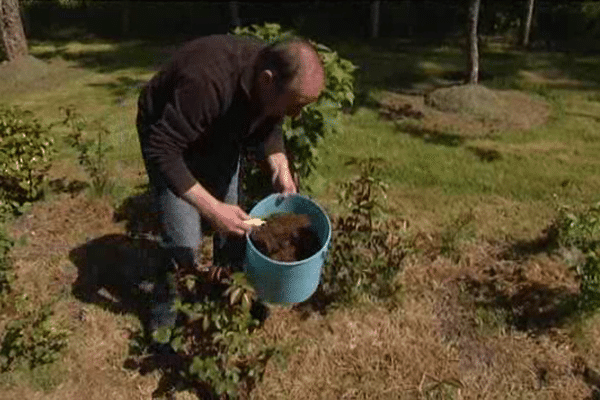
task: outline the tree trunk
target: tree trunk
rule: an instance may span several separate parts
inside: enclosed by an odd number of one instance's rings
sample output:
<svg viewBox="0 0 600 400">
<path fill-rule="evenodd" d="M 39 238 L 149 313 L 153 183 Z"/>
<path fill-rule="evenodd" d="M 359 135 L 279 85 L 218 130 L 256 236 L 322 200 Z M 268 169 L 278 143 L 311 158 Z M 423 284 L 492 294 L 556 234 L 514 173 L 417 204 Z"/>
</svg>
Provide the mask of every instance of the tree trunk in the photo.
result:
<svg viewBox="0 0 600 400">
<path fill-rule="evenodd" d="M 22 23 L 20 12 L 19 1 L 17 0 L 0 0 L 0 32 L 2 36 L 2 44 L 6 55 L 9 61 L 12 61 L 28 55 L 27 43 Z"/>
<path fill-rule="evenodd" d="M 239 16 L 239 3 L 236 1 L 230 1 L 229 4 L 231 15 L 232 26 L 238 27 L 241 26 L 241 20 Z"/>
<path fill-rule="evenodd" d="M 479 12 L 481 0 L 471 0 L 471 3 L 469 7 L 468 30 L 468 83 L 477 84 L 479 79 L 479 62 L 478 39 L 478 24 Z"/>
<path fill-rule="evenodd" d="M 371 6 L 371 38 L 376 38 L 379 36 L 380 18 L 380 5 L 381 1 L 377 0 L 378 1 L 372 1 Z"/>
<path fill-rule="evenodd" d="M 528 4 L 523 35 L 522 46 L 526 49 L 529 45 L 531 29 L 533 17 L 534 6 L 535 0 L 528 0 Z"/>
</svg>

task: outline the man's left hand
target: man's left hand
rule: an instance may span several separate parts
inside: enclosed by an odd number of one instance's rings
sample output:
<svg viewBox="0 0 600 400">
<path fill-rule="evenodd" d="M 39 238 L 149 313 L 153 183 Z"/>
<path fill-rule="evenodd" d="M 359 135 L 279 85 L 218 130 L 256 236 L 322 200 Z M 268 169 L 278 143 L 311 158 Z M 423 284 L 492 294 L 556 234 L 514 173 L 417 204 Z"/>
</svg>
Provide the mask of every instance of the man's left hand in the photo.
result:
<svg viewBox="0 0 600 400">
<path fill-rule="evenodd" d="M 291 173 L 287 167 L 284 171 L 278 171 L 273 174 L 272 181 L 274 190 L 285 195 L 297 193 L 297 188 Z"/>
<path fill-rule="evenodd" d="M 290 170 L 287 158 L 283 153 L 277 153 L 268 157 L 267 159 L 272 172 L 272 181 L 273 187 L 276 191 L 285 195 L 297 193 L 297 186 L 293 178 L 293 176 Z"/>
</svg>

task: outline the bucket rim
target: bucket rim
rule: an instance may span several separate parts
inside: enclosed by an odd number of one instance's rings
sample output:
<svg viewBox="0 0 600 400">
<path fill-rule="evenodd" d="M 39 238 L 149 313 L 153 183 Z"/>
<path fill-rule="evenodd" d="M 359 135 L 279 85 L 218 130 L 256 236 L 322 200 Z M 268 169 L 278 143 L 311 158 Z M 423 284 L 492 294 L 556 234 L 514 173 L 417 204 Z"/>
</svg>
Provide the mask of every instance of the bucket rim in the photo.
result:
<svg viewBox="0 0 600 400">
<path fill-rule="evenodd" d="M 305 263 L 312 259 L 317 257 L 325 248 L 329 246 L 332 234 L 332 227 L 330 219 L 323 207 L 314 200 L 307 196 L 296 193 L 285 196 L 299 197 L 310 202 L 317 207 L 319 211 L 323 214 L 327 223 L 328 231 L 327 236 L 323 244 L 315 254 L 302 260 L 289 262 L 273 260 L 262 253 L 256 248 L 250 239 L 249 233 L 246 233 L 246 241 L 256 253 L 265 260 L 266 260 L 279 266 L 294 267 Z M 272 197 L 279 197 L 284 195 L 275 193 L 268 196 L 263 199 L 252 208 L 254 208 L 264 201 Z"/>
</svg>

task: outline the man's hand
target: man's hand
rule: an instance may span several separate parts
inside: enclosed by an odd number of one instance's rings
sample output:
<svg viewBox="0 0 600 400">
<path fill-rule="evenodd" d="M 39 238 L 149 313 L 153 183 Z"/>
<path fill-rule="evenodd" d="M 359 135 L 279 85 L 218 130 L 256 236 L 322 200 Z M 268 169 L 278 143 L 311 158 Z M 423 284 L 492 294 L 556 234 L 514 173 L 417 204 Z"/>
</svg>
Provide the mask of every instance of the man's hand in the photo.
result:
<svg viewBox="0 0 600 400">
<path fill-rule="evenodd" d="M 197 208 L 201 215 L 208 219 L 211 223 L 214 229 L 225 235 L 234 235 L 243 236 L 250 230 L 251 226 L 243 222 L 251 218 L 238 206 L 227 204 L 220 201 L 213 197 L 200 183 L 195 183 L 189 190 L 182 195 L 182 198 Z"/>
<path fill-rule="evenodd" d="M 278 171 L 273 174 L 272 181 L 273 187 L 276 191 L 285 195 L 297 193 L 297 188 L 291 173 L 288 168 L 283 171 Z"/>
<path fill-rule="evenodd" d="M 285 195 L 290 194 L 297 193 L 297 187 L 290 170 L 287 158 L 283 153 L 275 153 L 277 154 L 270 155 L 267 160 L 272 172 L 272 181 L 273 187 L 276 191 Z"/>
<path fill-rule="evenodd" d="M 243 236 L 251 230 L 251 225 L 247 224 L 245 221 L 250 219 L 249 215 L 244 212 L 239 206 L 222 203 L 208 216 L 215 230 L 216 230 L 225 235 L 232 235 Z"/>
</svg>

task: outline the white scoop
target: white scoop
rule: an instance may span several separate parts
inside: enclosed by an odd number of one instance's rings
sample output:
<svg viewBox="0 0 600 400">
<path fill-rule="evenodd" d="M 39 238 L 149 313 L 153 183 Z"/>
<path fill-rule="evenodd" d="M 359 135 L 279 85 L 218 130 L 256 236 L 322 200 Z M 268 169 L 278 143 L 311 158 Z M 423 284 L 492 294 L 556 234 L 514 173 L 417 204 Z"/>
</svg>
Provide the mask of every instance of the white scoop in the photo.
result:
<svg viewBox="0 0 600 400">
<path fill-rule="evenodd" d="M 252 219 L 246 220 L 245 223 L 252 226 L 260 226 L 264 224 L 265 222 L 265 221 L 258 218 L 254 218 Z"/>
</svg>

